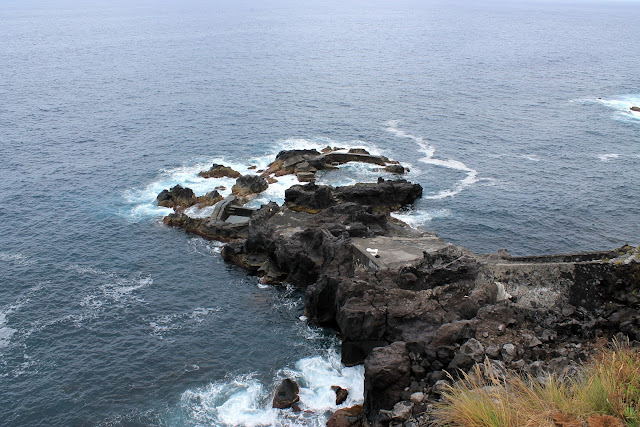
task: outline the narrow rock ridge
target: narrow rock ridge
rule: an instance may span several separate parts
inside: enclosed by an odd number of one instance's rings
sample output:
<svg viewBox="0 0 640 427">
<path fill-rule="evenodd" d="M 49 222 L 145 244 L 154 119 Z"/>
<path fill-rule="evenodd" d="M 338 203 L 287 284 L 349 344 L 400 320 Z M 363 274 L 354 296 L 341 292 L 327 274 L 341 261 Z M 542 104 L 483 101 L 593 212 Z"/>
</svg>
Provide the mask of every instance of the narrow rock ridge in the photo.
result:
<svg viewBox="0 0 640 427">
<path fill-rule="evenodd" d="M 440 396 L 449 376 L 470 371 L 477 362 L 490 367 L 492 374 L 513 370 L 524 371 L 539 379 L 552 372 L 563 378 L 575 374 L 577 363 L 589 357 L 602 342 L 614 338 L 640 341 L 640 255 L 637 248 L 626 246 L 612 251 L 512 258 L 504 249 L 496 254 L 479 255 L 440 239 L 434 234 L 415 230 L 389 216 L 389 212 L 416 201 L 422 194 L 422 188 L 405 180 L 388 181 L 381 179 L 376 183 L 334 188 L 310 183 L 288 188 L 283 207 L 272 202 L 253 212 L 230 200 L 220 201 L 210 218 L 190 218 L 178 209 L 164 221 L 207 238 L 229 242 L 222 250 L 223 259 L 261 277 L 262 283 L 289 283 L 306 289 L 306 316 L 315 324 L 334 328 L 342 340 L 342 360 L 346 365 L 365 364 L 365 399 L 362 411 L 341 412 L 339 425 L 360 425 L 365 420 L 371 425 L 429 425 L 429 405 Z M 297 165 L 305 161 L 319 170 L 315 161 L 321 153 L 306 150 L 279 153 L 268 173 L 294 173 Z M 324 164 L 346 160 L 339 149 L 323 154 Z M 230 221 L 233 216 L 246 219 Z"/>
</svg>

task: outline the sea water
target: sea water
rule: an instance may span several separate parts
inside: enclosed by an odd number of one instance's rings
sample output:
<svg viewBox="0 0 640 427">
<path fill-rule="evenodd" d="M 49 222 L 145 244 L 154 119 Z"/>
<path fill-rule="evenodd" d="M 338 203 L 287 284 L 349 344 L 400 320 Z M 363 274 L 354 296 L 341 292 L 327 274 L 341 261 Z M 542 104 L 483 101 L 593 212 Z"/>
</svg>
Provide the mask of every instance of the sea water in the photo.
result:
<svg viewBox="0 0 640 427">
<path fill-rule="evenodd" d="M 423 186 L 424 198 L 394 215 L 418 229 L 426 229 L 480 253 L 504 248 L 517 255 L 604 249 L 640 242 L 640 115 L 629 108 L 640 103 L 640 61 L 635 34 L 640 26 L 640 4 L 636 1 L 547 2 L 335 1 L 147 1 L 3 0 L 0 11 L 0 425 L 322 425 L 336 407 L 330 385 L 349 388 L 349 405 L 363 400 L 363 367 L 344 368 L 339 361 L 339 344 L 332 332 L 308 325 L 303 314 L 303 292 L 294 285 L 271 287 L 220 260 L 220 245 L 163 225 L 160 219 L 171 210 L 155 205 L 156 194 L 178 183 L 202 194 L 223 185 L 229 193 L 233 179 L 203 179 L 196 174 L 216 161 L 248 174 L 266 167 L 279 150 L 296 148 L 359 147 L 398 160 L 411 169 L 406 178 Z M 393 177 L 365 164 L 347 164 L 337 171 L 319 172 L 319 183 L 345 185 Z M 296 378 L 301 387 L 301 413 L 272 409 L 270 400 L 276 384 L 284 377 Z M 282 177 L 251 205 L 284 200 L 284 191 L 296 178 Z M 207 208 L 189 213 L 206 217 Z"/>
</svg>

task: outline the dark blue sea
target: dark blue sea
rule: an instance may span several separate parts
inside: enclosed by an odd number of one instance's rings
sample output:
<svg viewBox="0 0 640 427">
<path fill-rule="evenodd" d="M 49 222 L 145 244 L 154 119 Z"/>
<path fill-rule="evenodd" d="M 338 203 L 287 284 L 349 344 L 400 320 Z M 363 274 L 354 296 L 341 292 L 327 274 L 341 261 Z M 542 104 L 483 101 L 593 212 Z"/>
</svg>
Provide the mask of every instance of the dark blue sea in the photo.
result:
<svg viewBox="0 0 640 427">
<path fill-rule="evenodd" d="M 398 217 L 480 253 L 506 248 L 514 255 L 606 249 L 640 242 L 640 114 L 629 109 L 640 104 L 640 1 L 351 1 L 3 0 L 0 4 L 0 426 L 193 426 L 322 425 L 335 406 L 328 385 L 350 387 L 350 404 L 362 400 L 363 368 L 344 368 L 339 361 L 339 343 L 330 331 L 308 326 L 303 315 L 303 295 L 295 286 L 269 287 L 219 259 L 220 245 L 162 225 L 161 218 L 169 211 L 154 204 L 157 193 L 180 182 L 201 194 L 231 181 L 199 178 L 196 173 L 216 161 L 249 173 L 249 166 L 263 167 L 284 148 L 363 147 L 410 166 L 409 179 L 423 185 L 425 197 Z M 279 378 L 298 378 L 304 412 L 298 414 L 270 409 L 270 395 Z M 369 165 L 348 165 L 320 176 L 320 182 L 337 185 L 377 179 Z M 291 180 L 284 177 L 252 204 L 281 199 Z"/>
</svg>

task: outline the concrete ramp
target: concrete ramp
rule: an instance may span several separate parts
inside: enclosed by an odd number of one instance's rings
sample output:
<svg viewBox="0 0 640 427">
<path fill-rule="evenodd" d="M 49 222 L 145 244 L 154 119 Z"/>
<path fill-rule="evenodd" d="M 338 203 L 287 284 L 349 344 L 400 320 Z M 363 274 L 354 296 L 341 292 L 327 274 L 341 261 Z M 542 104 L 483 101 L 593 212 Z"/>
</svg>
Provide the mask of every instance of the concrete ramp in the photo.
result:
<svg viewBox="0 0 640 427">
<path fill-rule="evenodd" d="M 412 238 L 406 237 L 393 237 L 379 236 L 374 238 L 353 238 L 352 241 L 354 260 L 357 264 L 371 270 L 398 269 L 411 264 L 422 259 L 425 252 L 435 252 L 451 245 L 436 236 L 424 236 Z M 374 251 L 366 251 L 371 248 Z"/>
</svg>

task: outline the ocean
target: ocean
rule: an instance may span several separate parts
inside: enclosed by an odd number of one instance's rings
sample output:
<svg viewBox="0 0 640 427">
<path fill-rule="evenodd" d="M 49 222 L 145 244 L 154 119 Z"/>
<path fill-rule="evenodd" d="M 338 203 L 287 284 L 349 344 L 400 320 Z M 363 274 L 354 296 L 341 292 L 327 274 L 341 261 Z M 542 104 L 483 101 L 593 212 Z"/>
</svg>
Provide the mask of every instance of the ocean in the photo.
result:
<svg viewBox="0 0 640 427">
<path fill-rule="evenodd" d="M 358 147 L 399 160 L 411 169 L 407 178 L 424 186 L 424 198 L 395 216 L 481 254 L 505 248 L 513 255 L 599 250 L 640 243 L 640 114 L 629 109 L 640 104 L 640 55 L 637 45 L 640 11 L 639 1 L 324 1 L 96 0 L 3 0 L 0 6 L 0 420 L 1 426 L 194 426 L 323 425 L 336 405 L 327 386 L 337 384 L 350 389 L 349 405 L 363 400 L 363 368 L 340 365 L 339 342 L 331 331 L 309 325 L 303 315 L 303 292 L 294 285 L 266 286 L 220 259 L 220 245 L 163 225 L 160 219 L 170 211 L 155 204 L 158 192 L 179 183 L 201 194 L 221 185 L 231 189 L 232 180 L 199 178 L 196 174 L 214 162 L 230 165 L 244 173 L 266 166 L 280 150 L 289 148 Z M 270 409 L 271 395 L 280 378 L 294 377 L 301 383 L 301 413 Z M 319 182 L 337 186 L 375 180 L 380 174 L 367 165 L 352 164 L 319 175 Z M 293 179 L 284 177 L 251 204 L 280 201 Z"/>
</svg>

